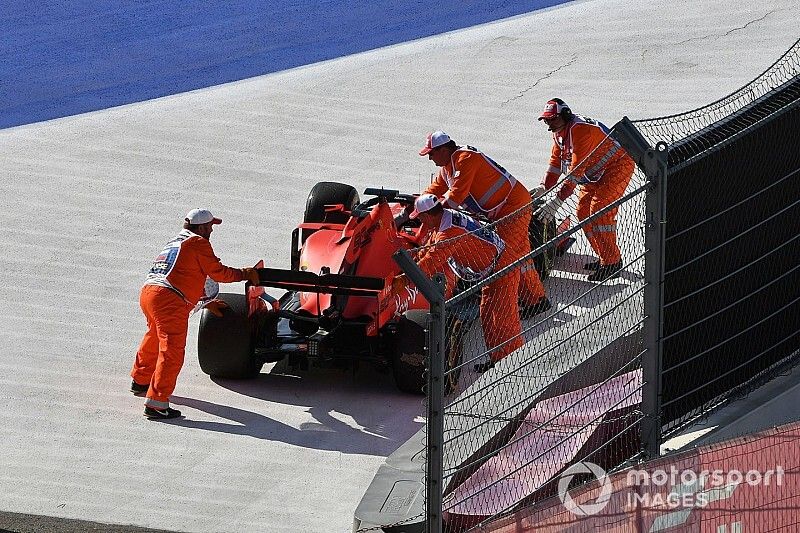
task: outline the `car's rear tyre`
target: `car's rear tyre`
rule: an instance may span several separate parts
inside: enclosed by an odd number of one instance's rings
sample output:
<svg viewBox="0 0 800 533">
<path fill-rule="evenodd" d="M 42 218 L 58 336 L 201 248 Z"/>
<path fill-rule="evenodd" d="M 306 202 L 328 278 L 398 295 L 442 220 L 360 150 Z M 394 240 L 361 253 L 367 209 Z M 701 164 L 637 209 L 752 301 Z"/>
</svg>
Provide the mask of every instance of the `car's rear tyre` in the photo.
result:
<svg viewBox="0 0 800 533">
<path fill-rule="evenodd" d="M 252 329 L 248 319 L 248 303 L 245 295 L 240 294 L 222 293 L 217 297 L 230 307 L 223 309 L 223 317 L 218 317 L 204 309 L 201 316 L 198 337 L 198 353 L 199 363 L 203 372 L 213 377 L 238 379 L 254 378 L 260 371 L 263 364 L 256 359 L 255 355 Z"/>
<path fill-rule="evenodd" d="M 457 317 L 452 317 L 446 331 L 446 373 L 444 377 L 445 381 L 445 395 L 448 395 L 457 390 L 461 374 L 461 369 L 463 362 L 463 341 L 466 334 L 467 324 Z"/>
<path fill-rule="evenodd" d="M 392 362 L 395 381 L 398 389 L 404 392 L 415 394 L 423 394 L 427 385 L 427 370 L 428 366 L 425 348 L 427 311 L 419 310 L 413 310 L 405 313 L 398 322 Z M 463 357 L 463 347 L 464 323 L 455 316 L 448 325 L 446 335 L 445 366 L 447 370 L 454 369 L 445 375 L 444 387 L 446 396 L 456 390 L 460 376 Z"/>
<path fill-rule="evenodd" d="M 361 202 L 357 190 L 352 186 L 336 182 L 319 182 L 312 189 L 307 200 L 304 216 L 304 222 L 309 223 L 316 223 L 327 222 L 343 224 L 347 222 L 349 217 L 345 214 L 340 212 L 325 213 L 325 206 L 335 204 L 343 204 L 346 210 L 352 210 Z"/>
<path fill-rule="evenodd" d="M 555 220 L 553 218 L 545 224 L 535 216 L 532 216 L 529 226 L 529 237 L 532 251 L 533 250 L 555 237 L 557 229 Z M 554 261 L 556 254 L 556 247 L 552 246 L 533 258 L 534 266 L 541 280 L 547 279 L 552 271 Z M 534 205 L 534 210 L 538 207 L 535 200 Z"/>
</svg>

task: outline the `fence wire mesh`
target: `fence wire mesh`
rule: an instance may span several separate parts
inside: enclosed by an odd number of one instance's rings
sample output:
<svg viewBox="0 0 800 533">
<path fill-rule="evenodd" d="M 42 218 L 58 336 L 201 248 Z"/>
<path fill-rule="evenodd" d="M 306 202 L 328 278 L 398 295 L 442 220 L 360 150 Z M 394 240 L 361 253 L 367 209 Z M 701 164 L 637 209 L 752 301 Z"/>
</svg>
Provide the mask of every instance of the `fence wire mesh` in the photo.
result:
<svg viewBox="0 0 800 533">
<path fill-rule="evenodd" d="M 634 122 L 652 142 L 669 141 L 665 244 L 662 419 L 664 436 L 672 435 L 697 417 L 705 415 L 714 406 L 756 385 L 790 362 L 785 360 L 800 348 L 800 330 L 797 319 L 800 301 L 796 287 L 800 282 L 800 251 L 796 222 L 800 213 L 800 147 L 797 123 L 800 118 L 800 41 L 748 86 L 711 105 L 681 115 Z"/>
<path fill-rule="evenodd" d="M 719 142 L 729 138 L 794 102 L 800 93 L 800 38 L 790 49 L 753 81 L 735 92 L 713 103 L 691 111 L 668 116 L 634 121 L 636 127 L 653 147 L 663 141 L 670 145 L 670 167 L 674 169 L 680 163 L 712 147 Z M 748 109 L 750 113 L 740 113 Z"/>
<path fill-rule="evenodd" d="M 571 499 L 579 506 L 591 505 L 592 515 L 582 515 L 569 511 L 556 497 L 535 508 L 531 507 L 494 521 L 483 528 L 485 532 L 500 533 L 612 531 L 619 533 L 635 533 L 669 531 L 691 531 L 702 533 L 797 531 L 800 525 L 800 456 L 796 452 L 800 436 L 800 424 L 794 423 L 747 436 L 694 448 L 689 451 L 641 464 L 632 469 L 626 469 L 569 491 Z"/>
<path fill-rule="evenodd" d="M 646 179 L 641 171 L 631 169 L 631 173 L 605 186 L 609 199 L 591 209 L 580 191 L 565 201 L 552 221 L 543 222 L 536 216 L 569 176 L 543 197 L 495 222 L 462 236 L 438 241 L 414 251 L 420 265 L 430 274 L 430 264 L 436 264 L 447 278 L 445 328 L 444 373 L 445 388 L 443 450 L 445 531 L 458 531 L 478 527 L 481 523 L 556 493 L 555 475 L 573 461 L 589 458 L 610 468 L 638 453 L 642 377 L 641 373 L 644 271 L 643 205 Z M 586 265 L 598 260 L 590 241 L 593 228 L 615 226 L 623 265 L 617 276 L 593 281 Z M 597 163 L 597 154 L 617 144 L 609 137 L 575 171 Z M 491 233 L 500 236 L 505 247 L 498 256 Z M 445 216 L 462 216 L 457 211 Z"/>
<path fill-rule="evenodd" d="M 428 417 L 440 417 L 441 438 L 427 452 L 441 458 L 442 478 L 432 485 L 440 486 L 444 531 L 530 531 L 523 523 L 583 527 L 546 502 L 560 490 L 559 477 L 568 467 L 589 461 L 611 472 L 658 453 L 658 444 L 722 402 L 742 394 L 794 362 L 800 346 L 800 295 L 800 250 L 795 221 L 800 217 L 800 151 L 797 125 L 800 120 L 800 40 L 750 85 L 708 106 L 682 114 L 631 123 L 623 120 L 599 146 L 544 196 L 500 219 L 455 238 L 444 238 L 415 250 L 416 259 L 429 261 L 425 274 L 444 272 L 446 279 L 443 346 L 428 346 L 432 377 L 443 381 L 444 396 L 431 402 Z M 640 165 L 628 180 L 605 184 L 607 197 L 594 205 L 584 197 L 593 184 L 584 184 L 561 204 L 552 201 L 561 187 L 584 170 L 606 162 L 614 140 L 620 141 Z M 608 234 L 615 232 L 621 258 L 617 275 L 594 275 L 598 255 L 608 255 Z M 628 516 L 620 512 L 592 524 L 626 531 Z M 534 522 L 525 517 L 557 516 L 557 522 Z M 571 490 L 592 477 L 579 475 L 572 477 Z M 555 207 L 554 220 L 541 221 L 539 215 Z M 786 434 L 796 443 L 796 427 Z M 767 508 L 759 495 L 751 499 Z"/>
</svg>

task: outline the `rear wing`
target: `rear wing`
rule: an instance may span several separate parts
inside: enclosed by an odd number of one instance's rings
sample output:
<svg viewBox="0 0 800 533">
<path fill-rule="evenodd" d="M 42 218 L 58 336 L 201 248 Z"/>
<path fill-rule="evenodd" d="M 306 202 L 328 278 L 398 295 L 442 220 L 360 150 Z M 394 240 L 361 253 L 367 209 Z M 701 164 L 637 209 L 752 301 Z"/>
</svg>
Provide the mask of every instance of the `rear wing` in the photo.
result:
<svg viewBox="0 0 800 533">
<path fill-rule="evenodd" d="M 259 286 L 267 286 L 289 290 L 330 294 L 375 297 L 383 290 L 385 283 L 384 279 L 371 277 L 336 274 L 326 274 L 318 275 L 310 272 L 269 268 L 256 268 L 259 275 Z"/>
</svg>

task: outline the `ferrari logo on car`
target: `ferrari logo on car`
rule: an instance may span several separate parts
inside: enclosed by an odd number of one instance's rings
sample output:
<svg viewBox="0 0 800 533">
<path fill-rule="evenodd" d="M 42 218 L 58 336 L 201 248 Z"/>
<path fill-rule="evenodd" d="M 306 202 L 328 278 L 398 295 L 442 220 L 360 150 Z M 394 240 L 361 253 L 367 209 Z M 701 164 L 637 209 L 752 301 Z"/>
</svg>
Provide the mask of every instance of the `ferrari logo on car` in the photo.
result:
<svg viewBox="0 0 800 533">
<path fill-rule="evenodd" d="M 407 285 L 401 293 L 395 296 L 396 307 L 395 312 L 395 316 L 400 316 L 407 311 L 408 311 L 411 305 L 416 302 L 417 295 L 419 294 L 419 289 Z"/>
</svg>

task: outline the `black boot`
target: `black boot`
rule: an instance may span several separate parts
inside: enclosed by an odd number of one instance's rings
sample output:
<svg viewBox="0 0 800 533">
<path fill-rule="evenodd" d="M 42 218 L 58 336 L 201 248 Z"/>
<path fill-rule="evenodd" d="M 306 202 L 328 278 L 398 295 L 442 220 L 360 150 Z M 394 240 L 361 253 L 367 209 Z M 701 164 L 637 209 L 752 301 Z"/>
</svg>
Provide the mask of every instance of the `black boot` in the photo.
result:
<svg viewBox="0 0 800 533">
<path fill-rule="evenodd" d="M 622 261 L 608 265 L 602 265 L 592 274 L 587 277 L 587 281 L 598 282 L 603 282 L 609 279 L 618 278 L 622 268 Z"/>
<path fill-rule="evenodd" d="M 593 271 L 597 271 L 600 267 L 601 265 L 599 260 L 598 260 L 584 264 L 583 269 L 586 270 Z"/>
<path fill-rule="evenodd" d="M 535 304 L 522 306 L 520 310 L 520 315 L 522 319 L 529 318 L 546 311 L 552 308 L 552 304 L 547 297 L 541 297 Z"/>
<path fill-rule="evenodd" d="M 488 361 L 481 363 L 475 364 L 473 368 L 475 372 L 479 373 L 483 373 L 494 367 L 495 362 L 489 359 Z"/>
<path fill-rule="evenodd" d="M 181 417 L 181 411 L 173 409 L 169 407 L 165 408 L 157 408 L 146 406 L 144 409 L 144 416 L 151 420 L 159 420 L 172 419 L 176 418 Z"/>
<path fill-rule="evenodd" d="M 132 380 L 130 390 L 135 396 L 145 396 L 149 388 L 149 383 L 144 385 L 139 384 Z"/>
</svg>

